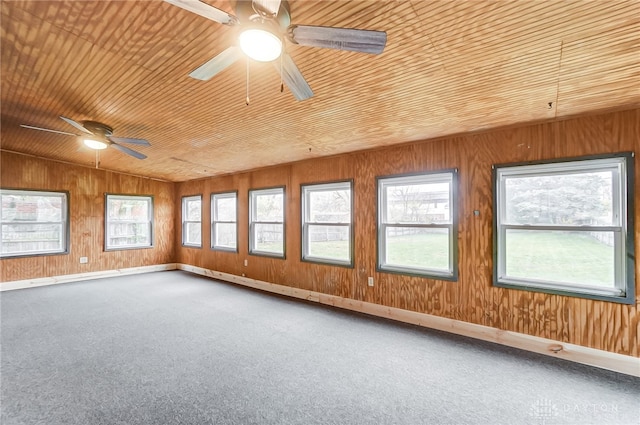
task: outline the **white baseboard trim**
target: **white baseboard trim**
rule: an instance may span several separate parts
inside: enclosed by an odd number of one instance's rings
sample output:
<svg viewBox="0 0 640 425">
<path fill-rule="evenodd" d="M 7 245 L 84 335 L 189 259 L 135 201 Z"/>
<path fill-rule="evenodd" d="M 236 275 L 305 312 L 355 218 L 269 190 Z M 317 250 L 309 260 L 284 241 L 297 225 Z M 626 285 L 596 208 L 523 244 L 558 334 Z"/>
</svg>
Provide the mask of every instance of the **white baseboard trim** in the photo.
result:
<svg viewBox="0 0 640 425">
<path fill-rule="evenodd" d="M 563 359 L 634 376 L 640 377 L 640 358 L 529 335 L 432 315 L 405 310 L 321 293 L 257 280 L 185 264 L 177 263 L 177 269 L 212 278 L 278 294 L 306 300 L 412 324 L 487 341 Z"/>
<path fill-rule="evenodd" d="M 170 263 L 166 264 L 109 270 L 48 277 L 22 280 L 16 281 L 11 281 L 0 283 L 0 292 L 12 290 L 36 287 L 87 280 L 110 277 L 171 270 L 177 270 L 177 263 Z"/>
</svg>

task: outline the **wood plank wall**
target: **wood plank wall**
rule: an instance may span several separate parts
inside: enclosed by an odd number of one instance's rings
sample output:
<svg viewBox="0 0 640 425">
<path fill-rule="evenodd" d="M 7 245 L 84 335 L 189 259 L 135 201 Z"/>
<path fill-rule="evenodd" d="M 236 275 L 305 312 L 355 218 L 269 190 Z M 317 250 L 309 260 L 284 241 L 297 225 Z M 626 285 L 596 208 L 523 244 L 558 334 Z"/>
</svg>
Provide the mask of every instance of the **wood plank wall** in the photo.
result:
<svg viewBox="0 0 640 425">
<path fill-rule="evenodd" d="M 640 109 L 631 110 L 447 138 L 290 164 L 226 176 L 178 183 L 176 193 L 176 261 L 187 264 L 270 282 L 464 321 L 609 351 L 639 357 L 640 315 L 638 309 L 640 298 L 636 288 L 636 305 L 627 305 L 492 287 L 492 164 L 568 157 L 626 151 L 640 152 Z M 453 282 L 376 272 L 376 193 L 375 176 L 446 169 L 459 168 L 459 281 Z M 355 231 L 356 256 L 354 269 L 300 262 L 300 184 L 341 179 L 354 179 Z M 286 260 L 248 255 L 248 189 L 286 185 Z M 210 251 L 210 193 L 238 190 L 238 253 Z M 180 196 L 203 194 L 203 249 L 181 247 Z M 636 159 L 635 196 L 640 188 L 640 170 Z M 640 225 L 640 210 L 637 200 L 634 215 L 637 230 Z M 374 276 L 375 287 L 367 286 L 367 276 Z M 640 273 L 636 265 L 636 286 L 640 286 Z M 635 237 L 635 251 L 640 252 L 639 238 Z M 249 266 L 242 265 L 246 258 Z"/>
<path fill-rule="evenodd" d="M 0 282 L 136 267 L 174 262 L 174 183 L 165 182 L 46 160 L 24 155 L 2 152 L 0 156 L 1 173 L 0 183 L 3 188 L 68 191 L 70 195 L 70 254 L 0 259 Z M 155 235 L 153 248 L 104 252 L 104 197 L 105 193 L 153 195 L 154 211 Z M 88 263 L 80 264 L 78 259 L 82 256 L 88 257 Z"/>
</svg>

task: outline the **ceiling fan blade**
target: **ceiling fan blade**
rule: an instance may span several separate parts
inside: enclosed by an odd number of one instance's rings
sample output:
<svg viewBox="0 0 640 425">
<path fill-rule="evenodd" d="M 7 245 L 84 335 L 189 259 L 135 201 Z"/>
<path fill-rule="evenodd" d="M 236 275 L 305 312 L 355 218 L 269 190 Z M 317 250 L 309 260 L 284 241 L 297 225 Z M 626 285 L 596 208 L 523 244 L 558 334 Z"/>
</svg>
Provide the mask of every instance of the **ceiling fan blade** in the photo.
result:
<svg viewBox="0 0 640 425">
<path fill-rule="evenodd" d="M 382 53 L 386 44 L 387 36 L 387 32 L 368 30 L 316 26 L 296 25 L 291 25 L 288 30 L 288 34 L 291 41 L 300 45 L 314 47 L 319 47 L 375 54 Z"/>
<path fill-rule="evenodd" d="M 124 153 L 132 156 L 138 159 L 143 159 L 147 158 L 147 156 L 139 152 L 133 150 L 127 147 L 120 145 L 116 143 L 111 143 L 110 146 L 117 149 Z"/>
<path fill-rule="evenodd" d="M 224 11 L 209 5 L 199 0 L 163 0 L 166 2 L 216 22 L 227 25 L 232 25 L 238 22 L 236 17 Z"/>
<path fill-rule="evenodd" d="M 281 73 L 282 79 L 297 100 L 300 101 L 313 97 L 313 92 L 306 80 L 289 55 L 284 52 L 282 54 L 282 65 L 279 60 L 273 61 L 273 63 L 279 73 Z"/>
<path fill-rule="evenodd" d="M 88 134 L 93 135 L 93 133 L 85 128 L 84 126 L 77 122 L 69 118 L 62 116 L 60 116 L 60 118 L 77 129 L 83 132 Z"/>
<path fill-rule="evenodd" d="M 108 139 L 116 143 L 126 143 L 140 145 L 147 146 L 151 146 L 150 142 L 144 139 L 131 138 L 127 138 L 110 136 L 109 135 Z"/>
<path fill-rule="evenodd" d="M 253 0 L 253 4 L 255 9 L 259 12 L 264 14 L 267 16 L 271 16 L 276 17 L 280 8 L 281 0 Z"/>
<path fill-rule="evenodd" d="M 208 80 L 234 63 L 238 60 L 243 57 L 242 50 L 237 46 L 231 46 L 213 58 L 190 73 L 189 76 L 193 78 L 205 81 Z"/>
<path fill-rule="evenodd" d="M 20 125 L 21 127 L 36 130 L 44 131 L 61 134 L 66 135 L 75 136 L 79 136 L 77 135 L 72 133 L 61 131 L 44 128 L 27 125 Z"/>
</svg>

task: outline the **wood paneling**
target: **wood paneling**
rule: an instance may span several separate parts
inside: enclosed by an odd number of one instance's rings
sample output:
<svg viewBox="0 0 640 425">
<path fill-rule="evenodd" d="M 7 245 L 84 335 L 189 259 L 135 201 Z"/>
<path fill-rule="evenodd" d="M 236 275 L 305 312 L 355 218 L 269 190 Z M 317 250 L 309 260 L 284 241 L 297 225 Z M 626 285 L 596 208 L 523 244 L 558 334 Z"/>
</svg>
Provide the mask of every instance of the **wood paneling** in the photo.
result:
<svg viewBox="0 0 640 425">
<path fill-rule="evenodd" d="M 387 148 L 313 159 L 246 172 L 176 184 L 3 152 L 1 158 L 1 184 L 6 187 L 69 191 L 71 195 L 71 254 L 0 260 L 2 281 L 7 281 L 176 262 L 344 298 L 429 314 L 639 357 L 640 316 L 637 305 L 626 305 L 492 287 L 492 164 L 626 151 L 640 151 L 640 109 L 625 111 L 401 145 Z M 375 176 L 449 169 L 459 169 L 459 281 L 452 282 L 376 272 L 376 199 Z M 355 237 L 355 268 L 348 268 L 300 262 L 300 184 L 352 179 L 354 184 Z M 154 196 L 156 235 L 154 249 L 103 252 L 104 192 L 150 194 Z M 248 190 L 273 186 L 286 186 L 286 260 L 248 255 Z M 210 193 L 238 191 L 238 253 L 212 251 L 209 247 Z M 203 195 L 203 248 L 182 248 L 180 225 L 181 195 Z M 635 173 L 635 195 L 640 189 L 640 173 Z M 89 264 L 79 264 L 79 256 L 89 256 Z M 374 276 L 375 287 L 367 286 L 367 276 Z M 640 208 L 636 203 L 635 222 L 640 223 Z M 640 248 L 640 242 L 636 236 L 636 253 Z M 640 281 L 640 273 L 636 267 L 636 282 Z"/>
<path fill-rule="evenodd" d="M 0 259 L 0 278 L 2 282 L 135 267 L 171 263 L 174 257 L 174 183 L 155 180 L 35 158 L 28 156 L 3 152 L 0 156 L 1 166 L 0 182 L 2 187 L 47 190 L 67 190 L 70 195 L 70 254 Z M 154 200 L 154 248 L 104 252 L 104 201 L 105 193 L 152 195 Z M 88 257 L 88 264 L 79 264 L 80 256 Z"/>
<path fill-rule="evenodd" d="M 139 148 L 149 159 L 137 161 L 112 148 L 101 153 L 100 168 L 172 181 L 184 181 L 325 156 L 467 132 L 600 111 L 628 109 L 640 105 L 640 9 L 638 0 L 486 1 L 290 0 L 293 23 L 388 31 L 388 43 L 382 55 L 371 55 L 287 44 L 286 48 L 316 94 L 312 99 L 297 103 L 287 89 L 280 94 L 280 80 L 272 64 L 250 63 L 250 106 L 245 106 L 246 62 L 241 60 L 207 82 L 188 78 L 190 72 L 236 42 L 237 29 L 221 25 L 161 1 L 43 0 L 1 1 L 0 52 L 0 134 L 3 149 L 90 166 L 97 157 L 72 137 L 20 128 L 20 123 L 72 132 L 58 116 L 103 122 L 115 128 L 115 136 L 147 138 L 153 146 Z M 206 0 L 230 13 L 235 9 L 233 0 Z M 525 150 L 515 140 L 506 148 L 519 155 Z M 539 146 L 533 145 L 527 155 L 534 157 Z"/>
<path fill-rule="evenodd" d="M 627 151 L 640 151 L 640 109 L 625 111 L 441 139 L 304 161 L 245 173 L 181 183 L 176 186 L 176 211 L 180 196 L 201 192 L 206 200 L 212 191 L 239 190 L 239 250 L 237 254 L 210 251 L 206 242 L 202 250 L 178 248 L 175 261 L 222 272 L 302 289 L 434 315 L 639 357 L 640 314 L 638 310 L 639 296 L 635 305 L 627 305 L 492 287 L 492 189 L 491 168 L 493 164 Z M 376 272 L 376 195 L 375 176 L 449 169 L 459 169 L 459 281 L 452 282 Z M 340 180 L 354 179 L 355 234 L 355 265 L 353 269 L 300 262 L 300 184 Z M 284 185 L 287 193 L 286 260 L 247 255 L 248 189 Z M 635 196 L 640 191 L 640 172 L 635 173 Z M 636 203 L 634 215 L 635 223 L 640 223 L 640 206 Z M 367 276 L 374 276 L 375 287 L 367 286 Z M 640 238 L 635 238 L 636 253 L 640 247 Z M 640 271 L 636 266 L 636 282 L 640 282 Z M 180 245 L 180 231 L 176 235 L 176 246 Z M 176 216 L 176 228 L 180 227 L 180 217 Z M 209 216 L 207 201 L 204 216 Z M 248 267 L 243 266 L 244 259 L 248 259 Z"/>
</svg>

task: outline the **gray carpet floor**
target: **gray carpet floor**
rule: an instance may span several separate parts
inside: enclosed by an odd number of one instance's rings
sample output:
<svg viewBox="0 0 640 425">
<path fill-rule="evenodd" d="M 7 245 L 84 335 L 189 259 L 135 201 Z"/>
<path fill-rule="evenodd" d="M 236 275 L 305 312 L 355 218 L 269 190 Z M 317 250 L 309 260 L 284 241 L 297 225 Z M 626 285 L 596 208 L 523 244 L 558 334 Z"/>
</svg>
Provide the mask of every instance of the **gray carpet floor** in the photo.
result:
<svg viewBox="0 0 640 425">
<path fill-rule="evenodd" d="M 640 379 L 484 342 L 268 294 L 177 271 L 103 279 L 0 293 L 1 323 L 1 421 L 2 425 L 26 424 L 106 424 L 604 424 L 640 424 Z"/>
</svg>

